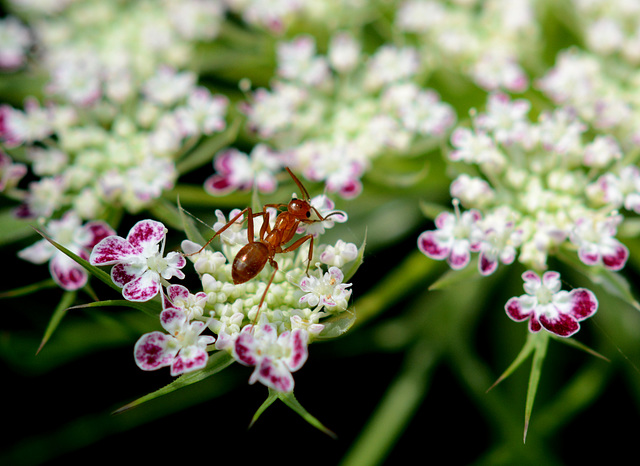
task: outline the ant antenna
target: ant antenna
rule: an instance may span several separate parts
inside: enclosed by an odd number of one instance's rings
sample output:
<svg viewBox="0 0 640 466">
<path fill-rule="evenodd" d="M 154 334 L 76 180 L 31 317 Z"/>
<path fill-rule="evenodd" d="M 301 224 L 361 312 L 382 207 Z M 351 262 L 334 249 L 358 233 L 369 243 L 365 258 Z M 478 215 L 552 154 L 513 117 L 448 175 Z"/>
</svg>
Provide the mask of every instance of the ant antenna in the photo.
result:
<svg viewBox="0 0 640 466">
<path fill-rule="evenodd" d="M 292 178 L 304 196 L 304 200 L 310 200 L 310 197 L 308 192 L 306 189 L 299 180 L 288 167 L 285 167 L 285 169 L 289 174 Z"/>
</svg>

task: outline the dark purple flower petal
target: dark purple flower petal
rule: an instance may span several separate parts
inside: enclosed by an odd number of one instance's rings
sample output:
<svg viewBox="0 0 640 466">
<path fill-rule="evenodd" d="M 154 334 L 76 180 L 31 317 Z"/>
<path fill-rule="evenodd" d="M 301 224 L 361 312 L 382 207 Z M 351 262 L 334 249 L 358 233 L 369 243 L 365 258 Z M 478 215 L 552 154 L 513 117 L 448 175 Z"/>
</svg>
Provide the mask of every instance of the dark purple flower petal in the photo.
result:
<svg viewBox="0 0 640 466">
<path fill-rule="evenodd" d="M 76 290 L 81 288 L 87 283 L 88 275 L 84 268 L 67 256 L 62 254 L 55 254 L 49 264 L 50 273 L 57 284 L 62 288 L 68 291 Z"/>
<path fill-rule="evenodd" d="M 576 333 L 580 329 L 580 325 L 578 323 L 572 316 L 563 313 L 559 313 L 553 319 L 543 314 L 540 317 L 540 322 L 544 328 L 550 332 L 562 337 L 568 337 Z"/>
<path fill-rule="evenodd" d="M 345 199 L 352 199 L 356 197 L 361 193 L 362 189 L 362 183 L 357 179 L 350 179 L 341 185 L 339 191 L 340 195 Z"/>
<path fill-rule="evenodd" d="M 169 308 L 162 311 L 160 315 L 160 319 L 162 327 L 170 334 L 175 334 L 180 331 L 184 324 L 187 320 L 187 317 L 184 311 L 173 308 Z"/>
<path fill-rule="evenodd" d="M 90 233 L 90 237 L 86 244 L 81 245 L 88 249 L 92 248 L 102 240 L 107 237 L 116 235 L 116 233 L 106 222 L 100 221 L 95 221 L 86 223 L 83 228 Z"/>
<path fill-rule="evenodd" d="M 249 332 L 243 332 L 236 339 L 234 350 L 236 358 L 242 364 L 249 366 L 253 366 L 257 364 L 257 359 L 255 349 L 256 343 L 253 335 Z"/>
<path fill-rule="evenodd" d="M 497 259 L 489 259 L 484 253 L 480 253 L 478 265 L 479 272 L 484 276 L 487 276 L 493 273 L 498 268 L 498 263 Z"/>
<path fill-rule="evenodd" d="M 303 366 L 308 357 L 308 333 L 301 329 L 294 329 L 290 337 L 291 355 L 287 362 L 288 367 L 291 372 L 295 372 Z"/>
<path fill-rule="evenodd" d="M 126 300 L 136 302 L 143 302 L 148 301 L 156 296 L 160 291 L 161 287 L 159 283 L 153 279 L 153 274 L 149 273 L 145 273 L 129 282 L 123 287 L 123 295 Z"/>
<path fill-rule="evenodd" d="M 215 196 L 226 195 L 237 189 L 237 186 L 232 183 L 229 176 L 225 176 L 217 174 L 214 174 L 206 179 L 204 183 L 204 190 L 208 193 Z"/>
<path fill-rule="evenodd" d="M 91 253 L 89 262 L 93 265 L 111 265 L 123 261 L 125 261 L 138 253 L 138 251 L 128 242 L 124 238 L 117 236 L 110 236 L 103 239 L 95 245 Z"/>
<path fill-rule="evenodd" d="M 531 313 L 525 313 L 522 309 L 519 298 L 515 297 L 511 297 L 507 302 L 505 306 L 505 310 L 508 316 L 513 320 L 517 322 L 523 321 L 527 319 L 531 316 Z"/>
<path fill-rule="evenodd" d="M 536 314 L 532 312 L 529 322 L 529 328 L 530 332 L 535 333 L 539 332 L 541 330 L 542 326 Z"/>
<path fill-rule="evenodd" d="M 187 288 L 182 285 L 176 284 L 172 284 L 167 287 L 167 296 L 172 303 L 178 298 L 186 301 L 189 297 L 189 292 Z"/>
<path fill-rule="evenodd" d="M 135 224 L 130 231 L 127 237 L 127 241 L 140 253 L 146 246 L 157 244 L 164 239 L 166 231 L 164 225 L 160 222 L 149 220 L 142 220 Z"/>
<path fill-rule="evenodd" d="M 451 248 L 451 251 L 447 260 L 448 263 L 452 269 L 457 270 L 462 269 L 466 267 L 470 261 L 471 255 L 469 249 L 465 247 L 460 247 L 456 248 L 454 242 L 454 247 Z"/>
<path fill-rule="evenodd" d="M 598 252 L 594 252 L 586 249 L 587 248 L 580 248 L 578 251 L 578 255 L 580 259 L 584 264 L 589 265 L 594 265 L 598 263 L 600 256 Z"/>
<path fill-rule="evenodd" d="M 264 357 L 256 369 L 257 373 L 257 378 L 265 385 L 277 391 L 286 393 L 292 391 L 294 387 L 294 381 L 290 372 L 285 368 L 275 364 L 268 357 Z M 251 381 L 255 381 L 254 377 Z"/>
<path fill-rule="evenodd" d="M 189 351 L 189 356 L 187 357 L 183 356 L 183 351 L 180 352 L 171 365 L 171 376 L 177 376 L 187 372 L 197 370 L 205 367 L 208 360 L 208 353 L 203 349 L 197 348 L 199 349 L 193 349 Z"/>
<path fill-rule="evenodd" d="M 593 292 L 584 288 L 577 288 L 570 292 L 572 307 L 570 315 L 575 319 L 579 321 L 590 317 L 595 314 L 598 308 L 598 302 Z"/>
<path fill-rule="evenodd" d="M 629 255 L 629 251 L 622 243 L 618 243 L 614 250 L 609 254 L 602 254 L 602 260 L 604 265 L 607 269 L 615 271 L 621 270 L 625 265 Z"/>
<path fill-rule="evenodd" d="M 423 254 L 435 260 L 441 260 L 447 258 L 451 250 L 449 246 L 439 243 L 437 239 L 434 231 L 430 230 L 431 231 L 426 231 L 421 234 L 418 239 L 418 247 Z"/>
<path fill-rule="evenodd" d="M 116 285 L 120 287 L 124 287 L 128 283 L 135 279 L 138 275 L 129 271 L 128 265 L 124 264 L 115 264 L 111 270 L 111 276 L 112 280 Z"/>
<path fill-rule="evenodd" d="M 171 364 L 177 353 L 178 349 L 168 350 L 171 337 L 158 331 L 155 331 L 144 335 L 138 340 L 134 348 L 134 356 L 137 366 L 144 370 L 154 370 Z"/>
</svg>

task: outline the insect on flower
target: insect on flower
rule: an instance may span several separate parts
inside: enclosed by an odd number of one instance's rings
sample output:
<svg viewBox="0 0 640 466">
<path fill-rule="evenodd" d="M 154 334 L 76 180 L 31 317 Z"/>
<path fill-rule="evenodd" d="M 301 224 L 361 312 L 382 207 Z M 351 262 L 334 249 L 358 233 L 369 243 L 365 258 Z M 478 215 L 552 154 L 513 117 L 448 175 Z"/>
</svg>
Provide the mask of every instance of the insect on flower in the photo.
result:
<svg viewBox="0 0 640 466">
<path fill-rule="evenodd" d="M 312 206 L 308 192 L 297 177 L 293 174 L 289 168 L 285 168 L 305 198 L 299 199 L 295 197 L 287 204 L 265 204 L 262 211 L 254 213 L 251 207 L 247 207 L 232 218 L 222 227 L 215 234 L 201 249 L 188 255 L 194 255 L 200 253 L 211 241 L 230 227 L 246 213 L 248 243 L 237 252 L 232 265 L 232 277 L 234 284 L 242 284 L 257 276 L 269 261 L 274 270 L 260 301 L 258 308 L 258 312 L 264 302 L 266 295 L 278 269 L 278 265 L 274 258 L 276 254 L 286 253 L 296 250 L 309 240 L 309 248 L 306 272 L 308 277 L 309 266 L 313 255 L 314 234 L 308 234 L 296 240 L 291 245 L 285 246 L 293 239 L 300 224 L 311 224 L 324 221 L 330 216 L 342 214 L 339 211 L 331 212 L 323 217 L 316 208 Z M 257 241 L 254 236 L 254 218 L 261 216 L 264 218 Z M 287 209 L 278 213 L 273 227 L 270 226 L 270 215 L 267 208 Z"/>
</svg>

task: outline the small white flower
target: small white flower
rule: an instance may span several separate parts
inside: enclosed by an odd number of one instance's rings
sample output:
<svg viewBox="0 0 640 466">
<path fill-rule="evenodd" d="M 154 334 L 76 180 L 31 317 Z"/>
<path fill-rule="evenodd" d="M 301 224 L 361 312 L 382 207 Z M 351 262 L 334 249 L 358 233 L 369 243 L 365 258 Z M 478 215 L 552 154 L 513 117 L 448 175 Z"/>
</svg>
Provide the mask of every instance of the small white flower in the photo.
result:
<svg viewBox="0 0 640 466">
<path fill-rule="evenodd" d="M 321 85 L 330 75 L 328 65 L 326 58 L 316 55 L 316 49 L 315 40 L 312 36 L 302 35 L 289 42 L 279 44 L 277 51 L 278 59 L 278 71 L 279 75 L 287 79 L 295 81 L 299 81 L 307 85 L 314 86 Z"/>
<path fill-rule="evenodd" d="M 323 252 L 320 254 L 319 258 L 322 263 L 332 266 L 340 268 L 357 257 L 358 249 L 354 243 L 347 243 L 340 239 L 336 242 L 335 246 L 327 245 Z"/>
<path fill-rule="evenodd" d="M 32 39 L 28 29 L 16 18 L 12 16 L 0 19 L 0 68 L 5 69 L 14 69 L 23 65 L 26 60 L 27 51 L 32 46 Z"/>
<path fill-rule="evenodd" d="M 163 282 L 175 276 L 181 279 L 186 276 L 180 269 L 186 265 L 186 260 L 182 255 L 176 252 L 171 252 L 163 256 L 164 251 L 165 237 L 167 230 L 162 223 L 151 220 L 142 220 L 135 224 L 129 232 L 126 239 L 116 235 L 108 236 L 95 245 L 91 253 L 89 261 L 92 265 L 113 265 L 111 272 L 111 277 L 114 283 L 123 289 L 123 295 L 126 300 L 141 302 L 150 300 L 160 292 Z"/>
<path fill-rule="evenodd" d="M 374 55 L 370 57 L 367 67 L 367 73 L 365 77 L 365 87 L 369 89 L 378 89 L 385 85 L 400 81 L 416 74 L 420 65 L 420 60 L 419 55 L 416 49 L 409 47 L 400 48 L 390 45 L 384 45 L 376 51 Z"/>
<path fill-rule="evenodd" d="M 328 272 L 323 275 L 321 269 L 318 269 L 319 277 L 313 276 L 306 276 L 301 279 L 299 286 L 306 294 L 301 297 L 299 303 L 306 303 L 312 307 L 324 307 L 326 311 L 331 312 L 337 310 L 346 310 L 348 305 L 347 303 L 352 291 L 347 289 L 352 284 L 343 284 L 342 281 L 344 277 L 341 270 L 336 267 L 330 267 Z"/>
<path fill-rule="evenodd" d="M 330 41 L 328 54 L 330 63 L 333 69 L 341 73 L 347 73 L 353 70 L 358 65 L 361 51 L 361 45 L 349 33 L 343 32 L 334 35 Z"/>
<path fill-rule="evenodd" d="M 163 66 L 158 69 L 157 73 L 145 82 L 142 89 L 145 96 L 153 102 L 161 105 L 168 106 L 172 105 L 189 95 L 196 81 L 196 77 L 194 73 L 185 71 L 179 72 L 172 68 L 167 66 Z"/>
<path fill-rule="evenodd" d="M 621 159 L 622 155 L 621 150 L 616 140 L 612 137 L 599 135 L 590 143 L 585 146 L 584 151 L 584 164 L 591 167 L 604 168 L 612 162 Z"/>
</svg>

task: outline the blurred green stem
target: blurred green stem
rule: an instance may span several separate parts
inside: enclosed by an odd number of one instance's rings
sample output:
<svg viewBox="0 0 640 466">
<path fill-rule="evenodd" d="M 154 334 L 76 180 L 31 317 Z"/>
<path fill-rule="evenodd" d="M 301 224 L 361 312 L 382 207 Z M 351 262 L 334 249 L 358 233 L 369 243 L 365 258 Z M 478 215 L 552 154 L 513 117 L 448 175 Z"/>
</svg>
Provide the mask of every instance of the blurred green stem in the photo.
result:
<svg viewBox="0 0 640 466">
<path fill-rule="evenodd" d="M 426 394 L 429 383 L 431 371 L 439 357 L 440 352 L 429 346 L 424 340 L 420 340 L 411 349 L 401 372 L 390 386 L 372 418 L 370 419 L 366 428 L 341 463 L 344 466 L 360 466 L 380 464 L 388 453 L 415 413 Z"/>
<path fill-rule="evenodd" d="M 384 280 L 355 302 L 356 320 L 353 327 L 361 325 L 381 313 L 412 290 L 420 283 L 427 283 L 427 277 L 438 264 L 434 261 L 427 258 L 417 248 L 408 255 L 401 264 L 385 276 Z"/>
</svg>

